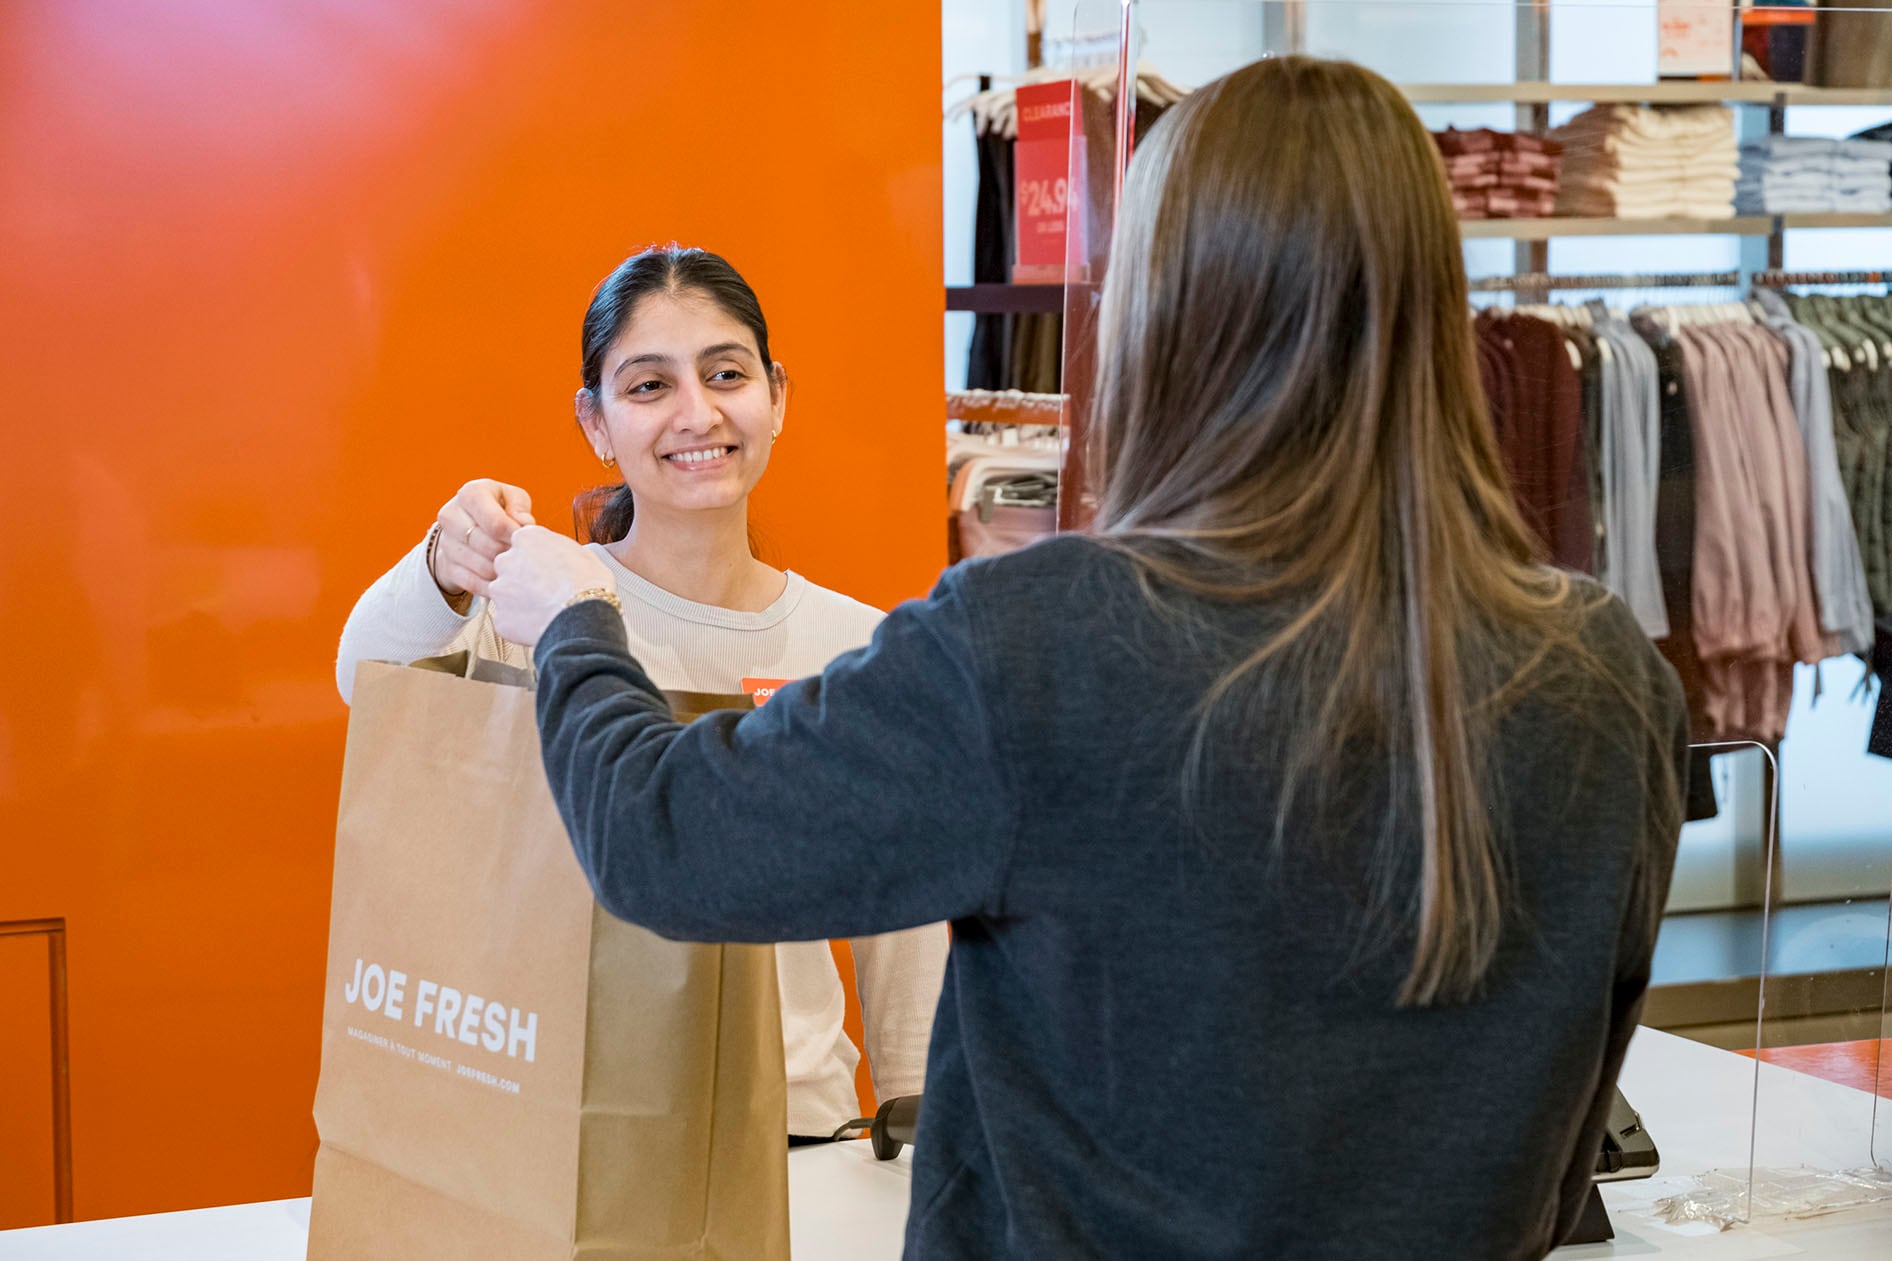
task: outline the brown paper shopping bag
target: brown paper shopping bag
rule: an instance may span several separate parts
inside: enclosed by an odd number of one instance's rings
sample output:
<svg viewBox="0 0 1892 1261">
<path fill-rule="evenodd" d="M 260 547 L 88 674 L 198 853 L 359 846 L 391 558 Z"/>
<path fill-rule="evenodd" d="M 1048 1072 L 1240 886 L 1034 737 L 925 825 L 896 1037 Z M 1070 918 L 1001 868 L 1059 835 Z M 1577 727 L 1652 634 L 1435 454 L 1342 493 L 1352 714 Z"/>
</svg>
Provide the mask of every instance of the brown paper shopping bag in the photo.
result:
<svg viewBox="0 0 1892 1261">
<path fill-rule="evenodd" d="M 319 1086 L 314 1108 L 319 1134 L 308 1256 L 312 1261 L 447 1258 L 787 1261 L 785 1070 L 773 950 L 766 946 L 671 943 L 598 910 L 574 857 L 543 777 L 531 694 L 518 673 L 482 660 L 473 679 L 423 668 L 362 664 L 357 677 L 341 788 Z M 749 701 L 678 698 L 689 714 Z"/>
</svg>

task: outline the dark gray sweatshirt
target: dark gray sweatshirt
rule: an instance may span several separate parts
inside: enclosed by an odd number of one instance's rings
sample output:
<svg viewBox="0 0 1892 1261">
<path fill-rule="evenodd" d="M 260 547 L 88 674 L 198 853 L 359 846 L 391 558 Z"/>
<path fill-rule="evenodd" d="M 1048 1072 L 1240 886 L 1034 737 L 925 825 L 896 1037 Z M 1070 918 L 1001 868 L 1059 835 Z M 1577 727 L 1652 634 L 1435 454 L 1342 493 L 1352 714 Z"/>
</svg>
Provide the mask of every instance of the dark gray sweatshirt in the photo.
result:
<svg viewBox="0 0 1892 1261">
<path fill-rule="evenodd" d="M 1198 696 L 1265 624 L 1263 609 L 1199 605 L 1213 632 L 1151 610 L 1126 562 L 1088 539 L 1069 537 L 946 572 L 930 600 L 902 605 L 866 648 L 779 692 L 761 710 L 680 725 L 626 648 L 620 618 L 595 601 L 561 612 L 538 645 L 538 711 L 548 778 L 584 870 L 607 910 L 674 938 L 762 942 L 855 936 L 950 919 L 954 938 L 929 1057 L 924 1115 L 914 1151 L 909 1258 L 1502 1258 L 1542 1256 L 1571 1227 L 1587 1189 L 1609 1095 L 1640 1007 L 1680 823 L 1679 809 L 1652 807 L 1649 789 L 1665 759 L 1684 774 L 1686 723 L 1679 685 L 1624 606 L 1581 579 L 1569 612 L 1587 648 L 1644 706 L 1649 724 L 1614 690 L 1554 659 L 1502 720 L 1495 821 L 1511 858 L 1514 911 L 1484 998 L 1465 1005 L 1403 1011 L 1393 1000 L 1410 958 L 1409 932 L 1369 918 L 1370 826 L 1292 828 L 1278 851 L 1271 845 L 1276 783 L 1265 764 L 1206 780 L 1194 827 L 1185 821 L 1183 761 Z M 1366 819 L 1391 790 L 1371 764 L 1331 772 Z M 1403 880 L 1416 880 L 1416 828 L 1398 824 Z"/>
</svg>

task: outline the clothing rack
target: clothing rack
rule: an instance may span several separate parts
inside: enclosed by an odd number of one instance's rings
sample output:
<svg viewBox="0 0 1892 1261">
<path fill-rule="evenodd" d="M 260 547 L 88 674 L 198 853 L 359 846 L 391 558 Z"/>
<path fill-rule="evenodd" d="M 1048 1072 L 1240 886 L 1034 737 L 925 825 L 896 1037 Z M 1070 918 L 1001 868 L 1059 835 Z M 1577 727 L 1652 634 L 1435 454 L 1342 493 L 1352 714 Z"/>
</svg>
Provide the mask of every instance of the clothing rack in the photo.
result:
<svg viewBox="0 0 1892 1261">
<path fill-rule="evenodd" d="M 1535 272 L 1471 279 L 1468 290 L 1474 293 L 1495 293 L 1517 291 L 1529 291 L 1695 287 L 1739 287 L 1743 282 L 1742 274 L 1737 271 L 1706 273 L 1670 273 L 1602 275 L 1557 275 Z"/>
<path fill-rule="evenodd" d="M 1781 288 L 1812 285 L 1826 285 L 1883 284 L 1892 283 L 1892 272 L 1872 271 L 1794 272 L 1770 270 L 1756 273 L 1752 282 L 1755 286 L 1765 288 Z"/>
<path fill-rule="evenodd" d="M 1800 272 L 1769 270 L 1745 274 L 1739 271 L 1602 275 L 1558 275 L 1536 272 L 1471 279 L 1468 291 L 1475 293 L 1497 293 L 1518 291 L 1543 292 L 1559 290 L 1687 288 L 1698 287 L 1738 288 L 1748 284 L 1762 289 L 1822 285 L 1892 284 L 1892 271 L 1852 271 Z"/>
<path fill-rule="evenodd" d="M 1684 680 L 1698 738 L 1779 741 L 1793 711 L 1793 667 L 1842 653 L 1892 657 L 1892 467 L 1883 437 L 1883 401 L 1892 370 L 1881 327 L 1892 270 L 1735 269 L 1713 272 L 1557 277 L 1542 267 L 1475 282 L 1485 292 L 1517 288 L 1518 310 L 1476 309 L 1472 321 L 1479 375 L 1516 506 L 1547 552 L 1565 567 L 1592 572 L 1621 597 Z M 1568 304 L 1593 287 L 1614 306 L 1638 306 L 1647 320 L 1614 311 L 1586 320 L 1584 307 L 1532 308 L 1556 288 Z M 1754 636 L 1750 607 L 1784 615 L 1765 635 Z M 1776 475 L 1783 455 L 1798 448 L 1806 474 Z M 1876 729 L 1892 737 L 1892 703 L 1875 716 Z"/>
<path fill-rule="evenodd" d="M 1070 395 L 1059 393 L 1033 393 L 1018 391 L 963 390 L 946 392 L 946 419 L 966 422 L 1026 426 L 1059 426 Z"/>
</svg>

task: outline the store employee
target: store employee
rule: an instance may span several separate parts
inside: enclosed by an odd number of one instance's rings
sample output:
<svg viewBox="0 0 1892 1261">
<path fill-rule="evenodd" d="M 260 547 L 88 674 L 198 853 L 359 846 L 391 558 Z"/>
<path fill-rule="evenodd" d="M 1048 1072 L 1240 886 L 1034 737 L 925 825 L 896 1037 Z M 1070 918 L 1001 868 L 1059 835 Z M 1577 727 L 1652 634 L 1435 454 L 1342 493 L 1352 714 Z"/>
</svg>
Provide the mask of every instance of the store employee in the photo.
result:
<svg viewBox="0 0 1892 1261">
<path fill-rule="evenodd" d="M 592 526 L 590 553 L 620 609 L 623 633 L 652 679 L 670 691 L 741 694 L 745 680 L 779 680 L 817 673 L 838 655 L 868 643 L 882 613 L 759 560 L 751 552 L 747 510 L 787 419 L 787 375 L 771 356 L 767 322 L 755 292 L 731 264 L 707 250 L 656 247 L 627 258 L 597 286 L 581 328 L 581 385 L 575 403 L 579 431 L 618 482 Z M 525 664 L 524 651 L 493 636 L 486 594 L 494 559 L 532 514 L 526 491 L 506 483 L 478 478 L 445 503 L 424 538 L 362 596 L 343 629 L 337 681 L 346 700 L 361 660 L 416 660 L 470 648 L 484 656 Z M 819 936 L 783 940 L 775 946 L 784 1035 L 789 1140 L 824 1140 L 861 1112 L 855 1076 L 860 1054 L 844 1029 L 846 995 L 830 944 Z M 947 949 L 946 928 L 936 922 L 897 933 L 856 936 L 851 945 L 872 1078 L 880 1098 L 919 1092 Z"/>
<path fill-rule="evenodd" d="M 499 631 L 536 647 L 545 767 L 580 860 L 608 910 L 676 938 L 768 940 L 888 932 L 949 918 L 955 928 L 927 1074 L 907 1240 L 909 1257 L 1535 1257 L 1567 1234 L 1586 1195 L 1611 1088 L 1639 1011 L 1679 830 L 1686 727 L 1679 684 L 1622 605 L 1590 582 L 1543 566 L 1510 501 L 1477 379 L 1457 223 L 1434 144 L 1394 87 L 1359 67 L 1291 56 L 1258 62 L 1193 94 L 1156 125 L 1130 170 L 1102 304 L 1092 453 L 1103 491 L 1095 531 L 948 571 L 929 600 L 902 606 L 856 651 L 752 713 L 678 726 L 607 601 L 614 574 L 596 555 L 537 526 L 513 533 L 491 589 Z M 714 796 L 716 816 L 675 807 Z"/>
</svg>

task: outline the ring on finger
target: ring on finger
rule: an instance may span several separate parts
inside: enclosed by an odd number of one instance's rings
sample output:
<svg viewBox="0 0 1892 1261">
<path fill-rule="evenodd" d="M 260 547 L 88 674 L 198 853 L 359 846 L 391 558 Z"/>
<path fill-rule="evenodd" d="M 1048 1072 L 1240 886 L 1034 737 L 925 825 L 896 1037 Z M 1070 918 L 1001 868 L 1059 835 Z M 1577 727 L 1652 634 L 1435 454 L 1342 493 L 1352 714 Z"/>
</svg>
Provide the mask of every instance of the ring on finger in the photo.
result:
<svg viewBox="0 0 1892 1261">
<path fill-rule="evenodd" d="M 475 524 L 470 524 L 465 531 L 464 538 L 465 543 L 470 546 L 472 537 L 477 527 Z"/>
</svg>

